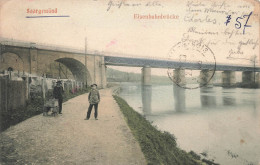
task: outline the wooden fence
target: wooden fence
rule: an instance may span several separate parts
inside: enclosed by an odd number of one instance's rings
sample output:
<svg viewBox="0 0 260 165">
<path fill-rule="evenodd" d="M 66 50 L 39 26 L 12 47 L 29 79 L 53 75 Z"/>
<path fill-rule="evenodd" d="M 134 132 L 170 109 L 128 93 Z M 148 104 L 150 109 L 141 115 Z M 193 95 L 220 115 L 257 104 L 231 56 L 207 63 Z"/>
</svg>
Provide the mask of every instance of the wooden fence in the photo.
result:
<svg viewBox="0 0 260 165">
<path fill-rule="evenodd" d="M 26 105 L 26 101 L 28 98 L 28 88 L 27 81 L 15 81 L 7 79 L 0 79 L 0 107 L 1 112 L 7 111 L 11 109 L 16 109 L 18 108 Z"/>
</svg>

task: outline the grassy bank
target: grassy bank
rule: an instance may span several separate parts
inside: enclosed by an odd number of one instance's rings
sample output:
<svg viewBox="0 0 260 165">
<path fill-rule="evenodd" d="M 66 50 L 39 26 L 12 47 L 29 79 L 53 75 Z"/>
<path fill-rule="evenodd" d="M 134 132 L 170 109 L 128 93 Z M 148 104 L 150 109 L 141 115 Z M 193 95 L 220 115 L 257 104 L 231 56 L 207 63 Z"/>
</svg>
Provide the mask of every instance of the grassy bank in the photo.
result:
<svg viewBox="0 0 260 165">
<path fill-rule="evenodd" d="M 161 164 L 165 164 L 188 165 L 195 165 L 200 164 L 198 160 L 196 160 L 193 154 L 185 152 L 177 147 L 175 137 L 167 132 L 162 132 L 158 130 L 153 126 L 142 116 L 138 113 L 133 110 L 123 99 L 115 95 L 114 97 L 126 119 L 127 123 L 136 139 L 137 139 L 140 145 L 146 159 L 149 165 L 156 164 L 156 165 Z"/>
<path fill-rule="evenodd" d="M 29 101 L 27 103 L 25 107 L 23 107 L 15 109 L 11 109 L 6 112 L 4 112 L 0 111 L 0 132 L 4 131 L 5 130 L 11 126 L 19 123 L 29 118 L 42 113 L 43 111 L 44 100 L 43 98 L 38 96 L 38 97 L 33 98 Z M 74 93 L 67 91 L 64 92 L 63 101 L 64 102 L 72 98 L 77 96 L 88 92 L 90 90 L 88 89 L 87 89 L 78 90 L 78 91 Z M 50 95 L 51 95 L 52 91 L 48 91 L 50 92 L 47 95 L 47 100 Z"/>
<path fill-rule="evenodd" d="M 119 97 L 115 95 L 113 96 L 120 108 L 125 117 L 125 119 L 133 134 L 139 143 L 143 153 L 147 161 L 148 165 L 188 165 L 204 165 L 202 164 L 211 165 L 219 165 L 213 161 L 205 159 L 201 159 L 201 156 L 192 151 L 188 153 L 185 151 L 177 147 L 176 138 L 168 132 L 164 132 L 160 131 L 150 124 L 151 123 L 138 113 L 129 106 L 126 101 Z"/>
</svg>

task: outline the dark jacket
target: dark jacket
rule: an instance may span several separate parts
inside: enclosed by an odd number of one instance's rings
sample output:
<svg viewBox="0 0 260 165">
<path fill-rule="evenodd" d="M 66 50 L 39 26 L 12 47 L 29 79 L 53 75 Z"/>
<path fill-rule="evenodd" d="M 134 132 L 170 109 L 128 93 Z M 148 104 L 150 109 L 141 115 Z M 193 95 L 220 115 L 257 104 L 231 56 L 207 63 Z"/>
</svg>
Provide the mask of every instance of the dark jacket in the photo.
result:
<svg viewBox="0 0 260 165">
<path fill-rule="evenodd" d="M 61 86 L 55 86 L 53 90 L 53 95 L 55 99 L 62 99 L 62 95 L 64 91 L 63 92 L 63 87 Z"/>
<path fill-rule="evenodd" d="M 98 90 L 96 89 L 91 89 L 91 90 L 88 96 L 88 100 L 90 104 L 96 104 L 100 102 L 100 95 Z"/>
</svg>

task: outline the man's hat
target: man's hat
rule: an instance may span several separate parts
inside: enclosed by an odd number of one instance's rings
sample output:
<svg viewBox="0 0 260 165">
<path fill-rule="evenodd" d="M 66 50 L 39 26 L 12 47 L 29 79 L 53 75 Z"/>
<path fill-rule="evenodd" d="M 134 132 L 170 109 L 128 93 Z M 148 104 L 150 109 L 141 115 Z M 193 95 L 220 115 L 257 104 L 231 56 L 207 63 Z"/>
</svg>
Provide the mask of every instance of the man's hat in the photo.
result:
<svg viewBox="0 0 260 165">
<path fill-rule="evenodd" d="M 91 87 L 96 86 L 97 88 L 97 84 L 92 84 Z"/>
<path fill-rule="evenodd" d="M 62 82 L 60 81 L 55 82 L 58 84 L 62 84 Z"/>
</svg>

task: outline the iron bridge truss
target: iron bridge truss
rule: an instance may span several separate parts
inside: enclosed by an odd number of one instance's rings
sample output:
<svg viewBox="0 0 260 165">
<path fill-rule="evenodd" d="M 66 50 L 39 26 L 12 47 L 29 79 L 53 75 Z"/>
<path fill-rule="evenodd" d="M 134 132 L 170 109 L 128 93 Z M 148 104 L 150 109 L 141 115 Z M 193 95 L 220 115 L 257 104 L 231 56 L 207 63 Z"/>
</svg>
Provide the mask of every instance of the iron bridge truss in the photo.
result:
<svg viewBox="0 0 260 165">
<path fill-rule="evenodd" d="M 142 67 L 160 68 L 177 69 L 177 68 L 195 70 L 205 70 L 226 71 L 245 71 L 260 72 L 260 67 L 249 66 L 245 66 L 241 65 L 242 66 L 213 63 L 190 62 L 184 62 L 168 60 L 153 59 L 125 57 L 104 56 L 104 59 L 105 65 L 121 66 Z"/>
</svg>

